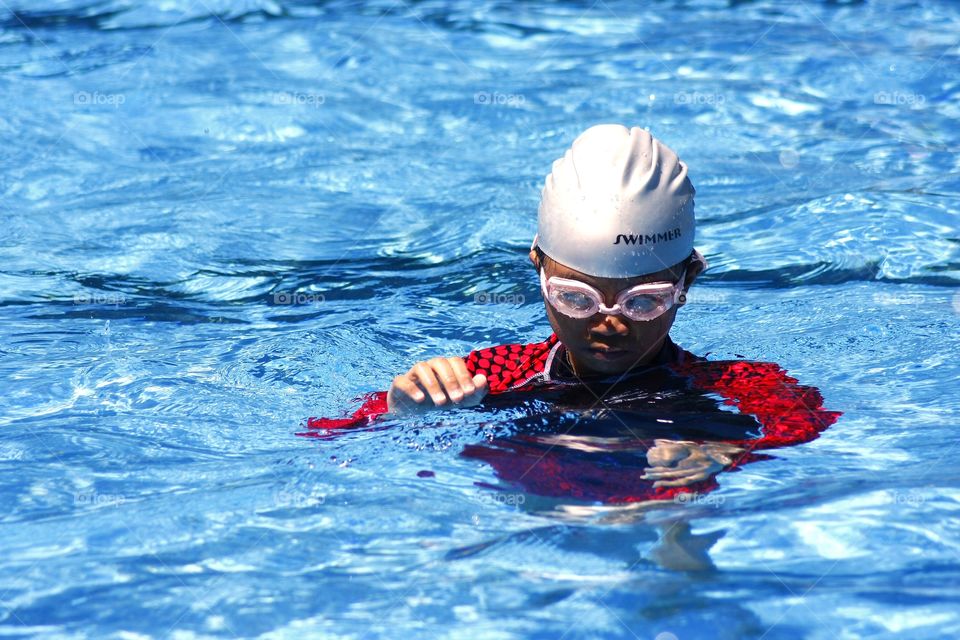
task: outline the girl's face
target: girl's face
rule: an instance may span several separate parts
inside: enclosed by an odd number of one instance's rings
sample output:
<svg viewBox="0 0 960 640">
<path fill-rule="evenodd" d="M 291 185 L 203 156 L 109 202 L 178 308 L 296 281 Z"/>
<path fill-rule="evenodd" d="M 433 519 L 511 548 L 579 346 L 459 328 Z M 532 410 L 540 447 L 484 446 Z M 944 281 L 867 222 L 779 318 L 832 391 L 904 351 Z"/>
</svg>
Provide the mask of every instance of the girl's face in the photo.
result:
<svg viewBox="0 0 960 640">
<path fill-rule="evenodd" d="M 675 305 L 659 317 L 649 321 L 634 321 L 622 315 L 610 315 L 599 312 L 593 316 L 581 319 L 573 318 L 559 312 L 546 299 L 544 302 L 548 319 L 558 338 L 568 349 L 576 371 L 581 374 L 610 374 L 623 373 L 636 366 L 647 364 L 655 358 L 673 324 L 679 307 Z M 532 249 L 529 256 L 535 267 L 539 268 L 541 255 L 546 277 L 557 276 L 581 281 L 592 286 L 603 293 L 605 304 L 612 308 L 618 293 L 633 286 L 656 282 L 677 282 L 683 269 L 683 262 L 658 272 L 632 278 L 603 278 L 588 275 L 565 266 Z M 692 261 L 688 264 L 684 289 L 692 284 L 702 268 L 698 262 Z"/>
</svg>

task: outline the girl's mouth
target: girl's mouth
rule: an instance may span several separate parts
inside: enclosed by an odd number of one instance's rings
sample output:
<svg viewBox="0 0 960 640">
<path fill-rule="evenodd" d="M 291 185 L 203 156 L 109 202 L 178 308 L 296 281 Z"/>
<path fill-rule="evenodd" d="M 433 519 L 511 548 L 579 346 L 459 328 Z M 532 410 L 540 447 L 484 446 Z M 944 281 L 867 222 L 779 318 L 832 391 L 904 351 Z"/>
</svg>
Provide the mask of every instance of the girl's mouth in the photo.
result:
<svg viewBox="0 0 960 640">
<path fill-rule="evenodd" d="M 621 349 L 616 349 L 605 347 L 590 347 L 589 350 L 592 356 L 595 358 L 603 360 L 611 360 L 618 359 L 629 354 L 629 352 Z"/>
</svg>

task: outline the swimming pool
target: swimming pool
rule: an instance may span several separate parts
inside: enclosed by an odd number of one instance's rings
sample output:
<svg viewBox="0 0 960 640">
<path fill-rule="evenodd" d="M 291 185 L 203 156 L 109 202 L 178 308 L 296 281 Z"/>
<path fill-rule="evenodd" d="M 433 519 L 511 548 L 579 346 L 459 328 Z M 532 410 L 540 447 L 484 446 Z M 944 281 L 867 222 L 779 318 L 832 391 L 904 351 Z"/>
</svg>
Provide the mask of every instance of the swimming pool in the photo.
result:
<svg viewBox="0 0 960 640">
<path fill-rule="evenodd" d="M 0 633 L 7 636 L 132 637 L 753 638 L 954 638 L 960 636 L 960 446 L 957 442 L 958 377 L 959 9 L 948 2 L 616 2 L 330 2 L 192 0 L 6 2 L 0 5 L 2 245 L 2 553 L 0 557 Z M 337 415 L 421 358 L 549 336 L 535 275 L 526 259 L 543 175 L 579 132 L 598 121 L 647 126 L 687 161 L 697 190 L 698 246 L 712 264 L 670 335 L 695 354 L 778 362 L 844 416 L 817 439 L 720 477 L 710 500 L 629 517 L 613 512 L 566 518 L 536 495 L 496 493 L 476 483 L 497 484 L 492 468 L 459 452 L 510 426 L 510 414 L 445 413 L 324 440 L 298 437 L 308 416 Z M 712 571 L 672 571 L 656 561 L 671 530 L 708 545 Z"/>
</svg>

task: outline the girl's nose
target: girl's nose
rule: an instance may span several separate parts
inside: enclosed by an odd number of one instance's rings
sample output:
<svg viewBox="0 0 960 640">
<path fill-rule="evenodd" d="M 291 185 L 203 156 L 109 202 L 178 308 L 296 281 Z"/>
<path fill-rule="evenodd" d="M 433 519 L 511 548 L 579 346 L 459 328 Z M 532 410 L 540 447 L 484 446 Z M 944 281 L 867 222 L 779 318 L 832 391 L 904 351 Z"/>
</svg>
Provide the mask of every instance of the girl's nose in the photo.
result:
<svg viewBox="0 0 960 640">
<path fill-rule="evenodd" d="M 595 322 L 590 328 L 591 333 L 607 336 L 612 335 L 624 335 L 628 332 L 628 327 L 621 316 L 610 314 L 599 315 L 599 321 Z"/>
</svg>

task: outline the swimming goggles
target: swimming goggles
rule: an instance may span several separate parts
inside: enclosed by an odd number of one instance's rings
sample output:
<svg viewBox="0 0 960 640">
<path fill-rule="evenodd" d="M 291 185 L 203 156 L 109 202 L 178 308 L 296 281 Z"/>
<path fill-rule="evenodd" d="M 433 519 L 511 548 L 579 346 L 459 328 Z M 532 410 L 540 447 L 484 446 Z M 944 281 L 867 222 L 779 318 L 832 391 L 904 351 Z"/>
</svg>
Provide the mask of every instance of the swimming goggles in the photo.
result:
<svg viewBox="0 0 960 640">
<path fill-rule="evenodd" d="M 682 305 L 687 301 L 683 286 L 687 269 L 686 264 L 677 283 L 667 282 L 647 283 L 634 286 L 620 292 L 613 307 L 606 307 L 602 293 L 593 287 L 580 281 L 552 276 L 548 280 L 542 267 L 540 269 L 541 288 L 544 296 L 556 310 L 570 317 L 580 319 L 589 317 L 599 312 L 605 314 L 621 314 L 634 321 L 650 321 L 660 316 L 678 303 Z M 705 258 L 695 249 L 691 257 L 695 261 L 703 263 L 705 270 L 707 265 Z"/>
</svg>

